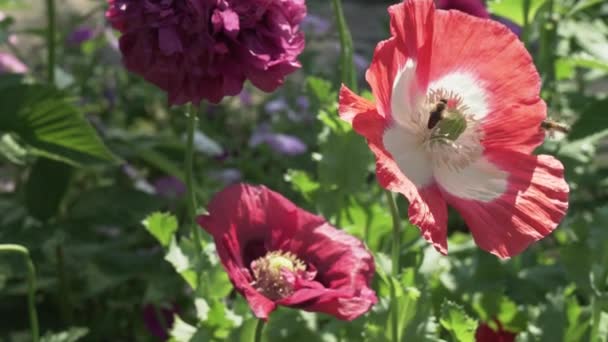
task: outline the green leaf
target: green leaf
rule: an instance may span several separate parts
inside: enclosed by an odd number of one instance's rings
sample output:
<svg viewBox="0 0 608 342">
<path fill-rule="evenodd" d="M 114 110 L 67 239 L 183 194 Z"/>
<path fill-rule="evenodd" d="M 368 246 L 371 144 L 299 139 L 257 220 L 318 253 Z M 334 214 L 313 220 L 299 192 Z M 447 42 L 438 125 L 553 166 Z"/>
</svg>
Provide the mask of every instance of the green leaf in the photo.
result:
<svg viewBox="0 0 608 342">
<path fill-rule="evenodd" d="M 118 186 L 105 186 L 92 189 L 81 193 L 75 200 L 73 205 L 70 209 L 69 215 L 72 220 L 105 225 L 111 225 L 126 226 L 132 224 L 139 225 L 144 218 L 151 212 L 159 210 L 165 205 L 165 201 L 157 196 L 153 196 L 138 190 L 126 188 Z"/>
<path fill-rule="evenodd" d="M 45 221 L 57 214 L 61 203 L 68 189 L 73 169 L 71 166 L 52 160 L 41 158 L 36 161 L 32 168 L 26 184 L 26 205 L 30 214 L 40 220 Z"/>
<path fill-rule="evenodd" d="M 0 131 L 16 133 L 29 147 L 30 154 L 41 156 L 75 165 L 79 165 L 102 161 L 115 161 L 115 157 L 105 146 L 93 128 L 74 104 L 64 93 L 46 85 L 13 83 L 3 82 L 0 88 L 0 102 L 3 106 L 0 118 Z"/>
<path fill-rule="evenodd" d="M 494 0 L 488 3 L 488 8 L 491 13 L 495 15 L 509 19 L 519 26 L 523 26 L 525 21 L 524 18 L 524 2 L 528 0 Z M 528 15 L 528 22 L 532 22 L 536 14 L 536 13 L 546 0 L 529 0 L 530 4 Z"/>
<path fill-rule="evenodd" d="M 174 315 L 174 322 L 172 327 L 170 331 L 170 337 L 171 337 L 170 341 L 179 342 L 190 342 L 193 338 L 197 331 L 196 327 L 193 326 L 183 321 L 178 315 Z"/>
<path fill-rule="evenodd" d="M 606 0 L 582 0 L 575 2 L 575 3 L 570 10 L 567 15 L 571 16 L 581 11 L 601 3 L 605 1 Z"/>
<path fill-rule="evenodd" d="M 578 120 L 574 123 L 568 136 L 568 138 L 573 140 L 580 139 L 600 131 L 608 126 L 608 116 L 605 115 L 605 111 L 608 106 L 608 98 L 601 99 L 603 100 L 590 101 L 590 104 L 584 108 Z"/>
<path fill-rule="evenodd" d="M 40 338 L 40 342 L 73 342 L 77 341 L 86 336 L 89 332 L 88 328 L 81 327 L 70 327 L 68 330 L 57 333 L 48 332 Z"/>
<path fill-rule="evenodd" d="M 475 332 L 478 324 L 477 321 L 469 317 L 461 306 L 447 300 L 442 303 L 440 322 L 443 327 L 448 330 L 454 339 L 461 342 L 474 342 Z"/>
<path fill-rule="evenodd" d="M 336 93 L 333 91 L 331 82 L 317 77 L 312 76 L 307 78 L 307 85 L 308 91 L 312 96 L 318 105 L 324 105 L 335 102 Z"/>
<path fill-rule="evenodd" d="M 27 156 L 27 150 L 20 145 L 14 138 L 11 134 L 3 134 L 0 138 L 0 155 L 7 159 L 11 163 L 19 165 L 25 165 Z"/>
<path fill-rule="evenodd" d="M 200 322 L 201 321 L 205 321 L 208 319 L 209 315 L 210 308 L 206 300 L 202 298 L 196 298 L 194 303 L 195 305 L 196 311 L 196 315 Z"/>
<path fill-rule="evenodd" d="M 571 141 L 562 146 L 558 152 L 558 155 L 562 157 L 567 157 L 582 163 L 587 163 L 592 161 L 596 153 L 597 143 L 606 137 L 608 137 L 608 130 L 606 128 L 598 132 L 577 140 Z"/>
<path fill-rule="evenodd" d="M 311 202 L 316 191 L 320 188 L 320 184 L 312 179 L 309 174 L 304 171 L 298 170 L 288 170 L 288 171 L 285 177 L 286 181 L 291 183 L 294 189 L 304 196 L 307 201 Z"/>
<path fill-rule="evenodd" d="M 190 259 L 182 250 L 174 236 L 171 240 L 167 253 L 165 256 L 165 260 L 169 262 L 173 267 L 188 283 L 193 289 L 197 289 L 197 284 L 196 273 L 191 271 L 193 264 Z"/>
<path fill-rule="evenodd" d="M 172 215 L 168 213 L 155 212 L 146 218 L 142 223 L 145 227 L 147 231 L 151 233 L 161 244 L 163 247 L 167 247 L 171 241 L 174 235 L 178 228 L 178 223 L 176 218 Z"/>
</svg>

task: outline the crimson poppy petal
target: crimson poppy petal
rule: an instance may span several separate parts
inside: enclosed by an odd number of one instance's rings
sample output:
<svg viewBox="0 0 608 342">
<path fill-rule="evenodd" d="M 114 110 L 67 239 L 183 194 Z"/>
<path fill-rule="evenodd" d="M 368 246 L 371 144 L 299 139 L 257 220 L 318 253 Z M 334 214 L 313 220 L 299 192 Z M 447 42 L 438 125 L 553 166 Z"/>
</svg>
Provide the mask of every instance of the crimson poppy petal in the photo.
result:
<svg viewBox="0 0 608 342">
<path fill-rule="evenodd" d="M 245 296 L 252 310 L 257 317 L 264 319 L 279 305 L 286 305 L 310 311 L 324 312 L 342 319 L 351 320 L 368 311 L 377 300 L 369 285 L 374 273 L 374 259 L 361 241 L 331 226 L 322 218 L 302 210 L 281 195 L 262 186 L 257 187 L 244 184 L 238 184 L 229 187 L 215 196 L 208 206 L 209 214 L 198 217 L 198 223 L 214 237 L 220 259 L 237 291 Z M 250 269 L 253 261 L 272 252 L 290 253 L 307 265 L 308 269 L 301 279 L 290 275 L 288 283 L 297 282 L 293 294 L 274 301 L 263 295 L 254 285 L 256 280 Z"/>
</svg>

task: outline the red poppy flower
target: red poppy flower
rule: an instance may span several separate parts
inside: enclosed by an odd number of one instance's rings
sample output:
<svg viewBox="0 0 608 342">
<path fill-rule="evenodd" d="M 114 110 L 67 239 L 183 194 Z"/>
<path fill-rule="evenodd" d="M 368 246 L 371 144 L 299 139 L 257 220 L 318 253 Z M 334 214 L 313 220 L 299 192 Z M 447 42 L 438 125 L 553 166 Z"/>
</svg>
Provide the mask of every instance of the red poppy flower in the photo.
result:
<svg viewBox="0 0 608 342">
<path fill-rule="evenodd" d="M 214 237 L 219 256 L 234 286 L 247 300 L 253 312 L 258 318 L 267 319 L 270 313 L 279 305 L 328 314 L 344 320 L 352 320 L 368 311 L 377 301 L 376 295 L 369 285 L 374 273 L 374 258 L 359 240 L 333 227 L 322 218 L 302 210 L 281 195 L 262 186 L 238 184 L 227 188 L 215 196 L 208 207 L 209 214 L 198 217 L 198 223 Z"/>
<path fill-rule="evenodd" d="M 523 251 L 527 246 L 551 233 L 566 213 L 569 188 L 564 179 L 562 164 L 550 155 L 535 156 L 530 153 L 543 142 L 545 136 L 539 124 L 546 118 L 546 105 L 539 95 L 541 81 L 530 56 L 516 36 L 503 25 L 456 11 L 435 10 L 433 0 L 409 1 L 390 7 L 392 37 L 378 44 L 372 63 L 366 75 L 376 100 L 375 105 L 343 87 L 340 94 L 340 114 L 343 119 L 352 123 L 354 130 L 365 137 L 377 160 L 377 177 L 380 184 L 389 190 L 402 193 L 410 202 L 409 219 L 421 229 L 425 239 L 431 242 L 443 254 L 447 254 L 447 203 L 460 212 L 480 247 L 502 258 L 513 256 Z"/>
<path fill-rule="evenodd" d="M 497 320 L 498 329 L 494 331 L 491 327 L 484 323 L 480 323 L 476 331 L 475 338 L 476 342 L 514 342 L 517 334 L 515 333 L 504 330 L 501 325 Z"/>
</svg>

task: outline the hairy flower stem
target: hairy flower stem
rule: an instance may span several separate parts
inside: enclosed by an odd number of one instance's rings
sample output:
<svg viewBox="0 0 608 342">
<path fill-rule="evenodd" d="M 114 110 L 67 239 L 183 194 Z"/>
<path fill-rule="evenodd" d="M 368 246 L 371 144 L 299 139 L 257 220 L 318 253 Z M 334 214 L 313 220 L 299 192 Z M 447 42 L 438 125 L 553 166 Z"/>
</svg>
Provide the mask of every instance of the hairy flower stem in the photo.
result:
<svg viewBox="0 0 608 342">
<path fill-rule="evenodd" d="M 186 179 L 187 195 L 187 203 L 189 224 L 192 230 L 192 237 L 194 241 L 197 257 L 201 259 L 202 255 L 201 238 L 198 226 L 196 222 L 196 211 L 197 205 L 196 201 L 195 184 L 193 176 L 194 142 L 194 135 L 198 120 L 198 114 L 203 108 L 204 104 L 202 103 L 198 106 L 189 104 L 187 108 L 186 115 L 188 120 L 187 141 L 185 156 Z"/>
<path fill-rule="evenodd" d="M 357 80 L 353 60 L 353 56 L 354 54 L 352 37 L 344 16 L 341 0 L 332 0 L 333 7 L 335 14 L 336 21 L 339 31 L 339 36 L 341 49 L 340 58 L 340 62 L 341 82 L 346 85 L 354 91 L 357 92 Z"/>
<path fill-rule="evenodd" d="M 265 323 L 262 319 L 258 319 L 256 325 L 254 337 L 254 342 L 261 342 L 262 340 L 262 334 L 265 324 Z"/>
<path fill-rule="evenodd" d="M 0 253 L 16 253 L 22 255 L 25 260 L 28 272 L 28 309 L 30 321 L 30 327 L 33 342 L 37 342 L 39 339 L 39 334 L 38 317 L 35 302 L 36 280 L 36 274 L 35 267 L 31 259 L 28 249 L 20 245 L 10 244 L 0 245 Z"/>
<path fill-rule="evenodd" d="M 55 79 L 55 37 L 56 33 L 55 14 L 55 0 L 46 0 L 47 18 L 47 35 L 46 39 L 47 47 L 47 75 L 49 84 L 54 85 Z"/>
<path fill-rule="evenodd" d="M 391 309 L 392 313 L 391 330 L 392 341 L 395 342 L 399 341 L 398 316 L 399 309 L 398 305 L 398 301 L 396 297 L 397 290 L 395 287 L 398 283 L 400 268 L 399 260 L 400 258 L 400 239 L 402 228 L 397 206 L 394 197 L 390 191 L 386 190 L 385 192 L 392 217 L 393 223 L 392 266 L 392 274 L 396 281 L 391 281 Z"/>
</svg>

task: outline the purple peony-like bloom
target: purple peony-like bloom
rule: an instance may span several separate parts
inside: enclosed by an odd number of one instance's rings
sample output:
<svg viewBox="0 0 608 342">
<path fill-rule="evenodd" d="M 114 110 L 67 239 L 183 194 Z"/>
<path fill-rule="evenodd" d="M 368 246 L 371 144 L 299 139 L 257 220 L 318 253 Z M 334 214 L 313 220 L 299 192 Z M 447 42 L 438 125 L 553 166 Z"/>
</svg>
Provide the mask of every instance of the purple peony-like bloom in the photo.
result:
<svg viewBox="0 0 608 342">
<path fill-rule="evenodd" d="M 68 44 L 73 45 L 79 45 L 95 37 L 97 33 L 95 29 L 91 27 L 87 26 L 80 26 L 73 31 L 69 34 L 67 40 Z"/>
<path fill-rule="evenodd" d="M 225 96 L 233 96 L 240 93 L 245 80 L 249 80 L 257 87 L 270 93 L 283 83 L 285 76 L 301 67 L 297 59 L 304 47 L 304 36 L 298 27 L 306 14 L 305 0 L 189 0 L 184 1 L 164 0 L 157 1 L 125 0 L 109 0 L 109 8 L 105 15 L 113 27 L 121 32 L 120 45 L 124 63 L 129 70 L 142 76 L 168 93 L 169 103 L 176 105 L 204 100 L 217 104 Z"/>
<path fill-rule="evenodd" d="M 294 136 L 272 132 L 268 124 L 261 124 L 250 138 L 249 145 L 251 147 L 255 147 L 261 144 L 266 144 L 274 151 L 279 154 L 290 156 L 300 155 L 307 151 L 307 146 L 298 138 Z"/>
<path fill-rule="evenodd" d="M 0 74 L 5 73 L 28 73 L 29 68 L 13 55 L 9 53 L 0 52 Z"/>
</svg>

